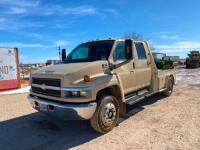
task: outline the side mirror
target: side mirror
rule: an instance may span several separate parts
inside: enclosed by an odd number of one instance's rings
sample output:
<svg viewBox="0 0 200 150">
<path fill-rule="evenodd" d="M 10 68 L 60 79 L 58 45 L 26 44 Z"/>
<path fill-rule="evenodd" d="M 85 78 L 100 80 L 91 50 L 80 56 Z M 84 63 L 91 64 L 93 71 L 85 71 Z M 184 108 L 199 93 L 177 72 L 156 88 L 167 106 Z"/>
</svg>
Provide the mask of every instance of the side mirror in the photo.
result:
<svg viewBox="0 0 200 150">
<path fill-rule="evenodd" d="M 133 51 L 132 40 L 131 39 L 127 39 L 126 41 L 125 39 L 125 55 L 127 60 L 132 60 L 133 58 Z"/>
<path fill-rule="evenodd" d="M 62 60 L 63 62 L 66 58 L 66 49 L 62 49 Z"/>
</svg>

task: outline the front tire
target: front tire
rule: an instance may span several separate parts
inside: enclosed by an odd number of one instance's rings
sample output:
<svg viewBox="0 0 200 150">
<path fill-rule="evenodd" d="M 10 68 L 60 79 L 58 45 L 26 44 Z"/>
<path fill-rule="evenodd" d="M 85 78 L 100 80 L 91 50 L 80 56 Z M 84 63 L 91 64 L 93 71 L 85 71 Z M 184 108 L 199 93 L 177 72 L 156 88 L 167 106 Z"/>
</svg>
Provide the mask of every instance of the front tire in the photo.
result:
<svg viewBox="0 0 200 150">
<path fill-rule="evenodd" d="M 106 96 L 106 95 L 99 98 L 97 107 L 95 113 L 91 119 L 90 118 L 90 123 L 93 129 L 97 131 L 98 132 L 102 133 L 106 133 L 110 131 L 117 125 L 119 117 L 119 104 L 117 100 L 114 96 Z"/>
</svg>

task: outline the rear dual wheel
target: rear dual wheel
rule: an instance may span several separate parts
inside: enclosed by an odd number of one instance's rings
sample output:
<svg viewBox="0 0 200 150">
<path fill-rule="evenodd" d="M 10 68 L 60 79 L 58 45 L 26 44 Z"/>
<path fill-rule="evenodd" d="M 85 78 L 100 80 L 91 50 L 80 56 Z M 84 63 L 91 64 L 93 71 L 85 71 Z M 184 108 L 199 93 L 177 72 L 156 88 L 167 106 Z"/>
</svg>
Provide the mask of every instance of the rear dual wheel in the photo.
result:
<svg viewBox="0 0 200 150">
<path fill-rule="evenodd" d="M 173 91 L 173 87 L 174 83 L 172 78 L 169 78 L 167 82 L 166 89 L 162 94 L 165 96 L 170 96 L 171 95 Z"/>
<path fill-rule="evenodd" d="M 110 131 L 117 125 L 119 117 L 119 104 L 117 100 L 114 96 L 104 95 L 102 95 L 100 99 L 99 97 L 97 108 L 94 115 L 93 116 L 90 121 L 92 128 L 98 132 L 102 133 L 106 133 Z"/>
</svg>

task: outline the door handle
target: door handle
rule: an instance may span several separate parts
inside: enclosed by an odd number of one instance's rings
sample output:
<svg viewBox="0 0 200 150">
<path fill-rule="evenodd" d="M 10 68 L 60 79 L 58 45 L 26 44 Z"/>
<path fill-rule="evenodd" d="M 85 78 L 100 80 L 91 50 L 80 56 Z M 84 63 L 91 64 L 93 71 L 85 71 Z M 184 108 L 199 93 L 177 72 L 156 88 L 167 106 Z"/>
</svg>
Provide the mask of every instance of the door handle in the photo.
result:
<svg viewBox="0 0 200 150">
<path fill-rule="evenodd" d="M 135 63 L 133 61 L 133 68 L 135 68 Z"/>
<path fill-rule="evenodd" d="M 131 69 L 130 73 L 134 73 L 133 69 L 132 71 Z"/>
</svg>

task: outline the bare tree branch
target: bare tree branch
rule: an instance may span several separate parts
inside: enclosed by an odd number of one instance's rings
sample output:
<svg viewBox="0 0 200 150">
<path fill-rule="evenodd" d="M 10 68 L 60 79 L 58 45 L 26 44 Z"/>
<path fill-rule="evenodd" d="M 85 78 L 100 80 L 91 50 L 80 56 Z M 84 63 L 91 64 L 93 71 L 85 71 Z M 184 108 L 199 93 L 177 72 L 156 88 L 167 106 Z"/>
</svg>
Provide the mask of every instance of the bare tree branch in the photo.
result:
<svg viewBox="0 0 200 150">
<path fill-rule="evenodd" d="M 130 38 L 136 40 L 144 40 L 142 36 L 142 35 L 139 34 L 135 32 L 133 32 L 131 33 L 126 34 L 125 33 L 124 38 Z"/>
</svg>

